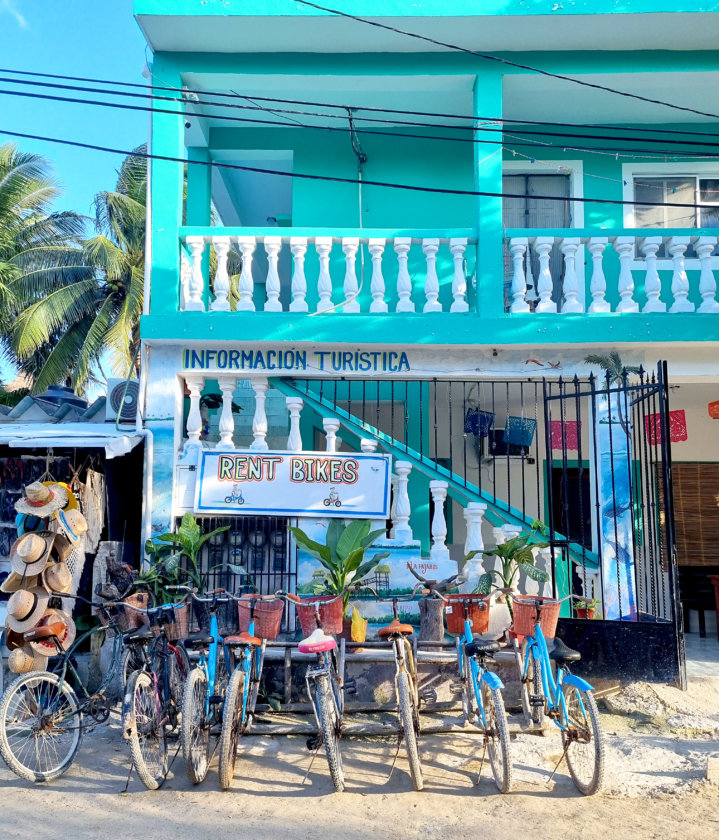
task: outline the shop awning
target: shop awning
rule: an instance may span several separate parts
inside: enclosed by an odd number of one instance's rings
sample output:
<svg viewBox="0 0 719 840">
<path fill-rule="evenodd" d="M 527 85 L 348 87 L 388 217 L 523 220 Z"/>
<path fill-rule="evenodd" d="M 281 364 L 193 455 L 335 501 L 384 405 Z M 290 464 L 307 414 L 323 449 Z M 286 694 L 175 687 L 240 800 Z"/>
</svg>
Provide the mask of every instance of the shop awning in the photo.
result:
<svg viewBox="0 0 719 840">
<path fill-rule="evenodd" d="M 108 459 L 125 455 L 141 442 L 143 436 L 132 429 L 118 431 L 112 424 L 88 423 L 70 423 L 54 424 L 50 423 L 14 424 L 0 425 L 0 443 L 15 449 L 30 448 L 87 448 L 104 449 Z"/>
</svg>

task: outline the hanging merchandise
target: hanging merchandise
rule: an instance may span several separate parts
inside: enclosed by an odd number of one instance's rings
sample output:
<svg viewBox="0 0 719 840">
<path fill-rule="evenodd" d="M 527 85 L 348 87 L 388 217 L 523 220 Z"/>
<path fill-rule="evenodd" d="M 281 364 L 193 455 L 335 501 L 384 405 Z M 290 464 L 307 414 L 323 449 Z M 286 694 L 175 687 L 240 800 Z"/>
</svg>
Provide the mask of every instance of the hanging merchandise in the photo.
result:
<svg viewBox="0 0 719 840">
<path fill-rule="evenodd" d="M 709 416 L 713 419 L 719 419 L 719 400 L 708 404 L 708 410 Z"/>
<path fill-rule="evenodd" d="M 580 425 L 578 421 L 572 421 L 552 420 L 550 423 L 551 441 L 552 449 L 557 450 L 578 450 L 579 446 L 579 441 Z"/>
<path fill-rule="evenodd" d="M 68 502 L 68 491 L 61 485 L 52 483 L 44 484 L 40 482 L 34 482 L 26 486 L 24 495 L 15 504 L 15 509 L 18 513 L 29 514 L 39 517 L 47 516 L 64 507 Z"/>
<path fill-rule="evenodd" d="M 671 442 L 679 442 L 686 441 L 688 438 L 685 410 L 675 410 L 669 412 L 669 429 Z M 645 417 L 645 426 L 648 440 L 651 445 L 657 445 L 662 442 L 661 423 L 661 416 L 658 412 L 654 414 L 650 414 Z"/>
<path fill-rule="evenodd" d="M 532 419 L 515 416 L 508 416 L 505 426 L 504 435 L 504 442 L 511 445 L 528 447 L 531 446 L 537 426 L 536 420 Z"/>
<path fill-rule="evenodd" d="M 82 508 L 87 524 L 86 543 L 85 548 L 87 553 L 95 554 L 101 538 L 104 526 L 104 508 L 105 478 L 103 474 L 88 468 L 86 475 L 85 484 L 80 487 Z"/>
<path fill-rule="evenodd" d="M 483 438 L 488 437 L 494 422 L 494 413 L 472 408 L 468 408 L 465 416 L 464 427 L 464 433 L 473 435 Z"/>
</svg>

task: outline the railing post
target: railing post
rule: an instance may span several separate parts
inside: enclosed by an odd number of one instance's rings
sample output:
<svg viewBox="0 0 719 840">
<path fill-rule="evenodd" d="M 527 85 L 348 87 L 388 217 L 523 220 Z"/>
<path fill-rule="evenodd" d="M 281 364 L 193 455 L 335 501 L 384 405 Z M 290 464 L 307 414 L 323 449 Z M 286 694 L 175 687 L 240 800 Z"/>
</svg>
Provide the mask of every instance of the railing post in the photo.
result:
<svg viewBox="0 0 719 840">
<path fill-rule="evenodd" d="M 279 255 L 282 245 L 282 238 L 279 236 L 266 236 L 264 239 L 264 246 L 268 262 L 268 269 L 266 281 L 266 300 L 264 306 L 264 311 L 282 312 L 282 305 L 279 299 L 281 289 L 278 271 L 278 263 Z"/>
<path fill-rule="evenodd" d="M 620 271 L 618 281 L 618 289 L 620 300 L 616 308 L 616 312 L 631 312 L 635 313 L 639 311 L 638 303 L 633 299 L 634 283 L 631 268 L 631 264 L 636 238 L 632 236 L 621 236 L 614 239 L 613 246 L 619 257 L 620 265 Z"/>
<path fill-rule="evenodd" d="M 666 304 L 660 300 L 661 284 L 656 264 L 657 260 L 657 253 L 662 243 L 662 236 L 647 237 L 642 240 L 640 246 L 646 262 L 645 289 L 647 301 L 643 308 L 642 312 L 666 312 Z"/>
<path fill-rule="evenodd" d="M 398 476 L 394 472 L 391 476 L 391 500 L 392 498 L 390 513 L 390 523 L 391 521 L 390 537 L 395 540 L 396 511 L 398 491 Z"/>
<path fill-rule="evenodd" d="M 674 236 L 669 239 L 668 250 L 672 257 L 673 263 L 673 272 L 671 288 L 674 301 L 669 311 L 673 313 L 680 312 L 695 312 L 695 305 L 688 300 L 689 284 L 685 268 L 684 258 L 686 249 L 690 241 L 690 236 Z"/>
<path fill-rule="evenodd" d="M 408 259 L 408 255 L 411 245 L 411 238 L 407 237 L 399 237 L 394 239 L 394 249 L 397 255 L 398 265 L 397 288 L 398 300 L 396 307 L 396 312 L 415 312 L 415 304 L 411 301 L 412 283 L 407 267 Z"/>
<path fill-rule="evenodd" d="M 300 428 L 300 414 L 305 401 L 298 397 L 286 397 L 286 405 L 288 409 L 290 417 L 290 429 L 287 444 L 287 450 L 291 452 L 299 452 L 303 450 L 303 446 Z"/>
<path fill-rule="evenodd" d="M 239 300 L 237 304 L 237 311 L 255 311 L 255 306 L 253 301 L 254 285 L 252 273 L 252 262 L 256 244 L 255 236 L 240 236 L 237 241 L 242 259 L 242 268 L 239 283 Z"/>
<path fill-rule="evenodd" d="M 210 305 L 210 309 L 214 311 L 230 311 L 230 304 L 228 299 L 229 293 L 229 279 L 227 265 L 230 246 L 230 241 L 229 237 L 211 237 L 211 244 L 214 246 L 217 257 L 217 267 L 213 289 L 215 298 Z"/>
<path fill-rule="evenodd" d="M 385 283 L 382 271 L 382 257 L 385 246 L 385 239 L 369 239 L 368 248 L 371 255 L 372 265 L 372 273 L 370 287 L 372 299 L 369 310 L 372 313 L 388 313 L 388 304 L 384 301 L 385 289 Z"/>
<path fill-rule="evenodd" d="M 293 274 L 291 284 L 291 292 L 292 300 L 289 309 L 294 312 L 308 312 L 308 305 L 306 301 L 307 285 L 304 270 L 304 263 L 307 250 L 307 238 L 303 237 L 291 237 L 290 242 L 290 249 L 293 256 Z"/>
<path fill-rule="evenodd" d="M 202 430 L 202 418 L 200 410 L 200 402 L 201 394 L 205 381 L 204 376 L 193 374 L 189 374 L 185 376 L 185 383 L 189 392 L 190 404 L 186 425 L 187 439 L 184 449 L 185 453 L 192 448 L 201 449 L 200 437 Z"/>
<path fill-rule="evenodd" d="M 467 291 L 467 283 L 464 268 L 464 256 L 468 242 L 466 238 L 451 238 L 449 241 L 449 249 L 453 258 L 454 268 L 452 288 L 452 292 L 454 300 L 450 308 L 450 312 L 469 312 L 469 307 L 466 299 Z"/>
<path fill-rule="evenodd" d="M 464 547 L 464 553 L 465 557 L 473 551 L 481 552 L 471 559 L 467 561 L 459 571 L 466 579 L 461 589 L 466 592 L 470 592 L 475 588 L 478 579 L 482 572 L 482 557 L 481 553 L 484 549 L 484 545 L 481 531 L 483 519 L 488 505 L 484 503 L 469 502 L 463 512 L 466 524 L 466 537 Z"/>
<path fill-rule="evenodd" d="M 192 268 L 189 260 L 183 249 L 181 253 L 181 274 L 180 311 L 186 311 L 188 307 L 188 303 L 190 299 L 190 286 L 192 274 Z"/>
<path fill-rule="evenodd" d="M 422 248 L 426 261 L 426 268 L 425 291 L 426 302 L 423 308 L 423 312 L 442 312 L 442 307 L 438 299 L 440 290 L 436 267 L 436 257 L 439 247 L 439 238 L 428 238 L 422 240 Z"/>
<path fill-rule="evenodd" d="M 345 255 L 346 269 L 343 289 L 345 302 L 342 307 L 343 313 L 355 313 L 360 311 L 360 305 L 356 298 L 358 294 L 358 285 L 356 273 L 356 257 L 359 247 L 359 238 L 355 237 L 346 237 L 342 239 L 342 249 Z"/>
<path fill-rule="evenodd" d="M 205 241 L 203 236 L 187 236 L 186 242 L 190 250 L 192 259 L 192 270 L 189 285 L 189 299 L 186 307 L 186 311 L 205 311 L 205 306 L 202 297 L 204 290 L 204 279 L 202 273 L 202 261 L 205 245 Z"/>
<path fill-rule="evenodd" d="M 319 299 L 317 305 L 317 312 L 321 312 L 331 310 L 333 305 L 331 300 L 332 292 L 332 282 L 329 267 L 329 257 L 332 247 L 332 237 L 316 237 L 315 242 L 315 246 L 319 259 L 320 266 L 317 286 Z"/>
<path fill-rule="evenodd" d="M 361 451 L 364 453 L 369 454 L 375 453 L 377 449 L 378 441 L 375 439 L 361 439 L 360 444 Z"/>
<path fill-rule="evenodd" d="M 326 451 L 333 453 L 337 451 L 337 433 L 340 427 L 340 420 L 333 418 L 323 418 L 322 421 L 326 436 Z"/>
<path fill-rule="evenodd" d="M 232 399 L 237 382 L 235 376 L 218 376 L 218 382 L 222 395 L 222 410 L 219 422 L 219 429 L 220 439 L 215 448 L 235 448 L 233 437 L 235 428 L 234 423 L 234 417 L 232 411 Z"/>
<path fill-rule="evenodd" d="M 531 311 L 529 305 L 526 301 L 527 288 L 524 267 L 525 254 L 528 244 L 528 239 L 525 237 L 519 237 L 509 239 L 509 249 L 513 263 L 513 276 L 511 288 L 512 298 L 512 302 L 510 306 L 510 312 L 514 313 L 527 312 Z"/>
<path fill-rule="evenodd" d="M 606 279 L 603 270 L 603 255 L 608 243 L 608 237 L 591 237 L 588 241 L 588 250 L 590 251 L 593 265 L 592 268 L 592 275 L 590 283 L 590 290 L 592 297 L 592 302 L 588 309 L 588 313 L 601 313 L 610 312 L 611 308 L 609 303 L 606 299 Z"/>
<path fill-rule="evenodd" d="M 698 237 L 694 240 L 694 248 L 700 261 L 701 269 L 699 284 L 699 289 L 702 300 L 698 310 L 701 313 L 714 313 L 719 312 L 719 304 L 716 300 L 716 281 L 711 265 L 713 252 L 717 244 L 717 237 Z"/>
<path fill-rule="evenodd" d="M 432 545 L 430 549 L 430 558 L 435 562 L 441 562 L 449 559 L 449 551 L 446 545 L 447 529 L 444 506 L 447 496 L 448 482 L 439 480 L 434 480 L 429 483 L 430 491 L 434 505 L 434 511 L 431 525 Z"/>
<path fill-rule="evenodd" d="M 580 239 L 575 237 L 568 237 L 561 240 L 560 248 L 564 257 L 565 270 L 563 284 L 563 296 L 561 313 L 580 313 L 584 311 L 583 305 L 578 298 L 579 289 L 576 268 L 576 254 L 580 244 Z"/>
<path fill-rule="evenodd" d="M 252 426 L 253 440 L 250 449 L 264 451 L 268 450 L 268 445 L 266 441 L 266 437 L 268 429 L 268 423 L 265 408 L 266 396 L 269 386 L 268 380 L 264 378 L 251 379 L 252 386 L 255 396 L 255 409 Z"/>
<path fill-rule="evenodd" d="M 412 541 L 413 537 L 412 530 L 409 523 L 411 508 L 408 492 L 408 477 L 413 465 L 409 462 L 400 460 L 395 462 L 395 468 L 397 475 L 397 499 L 395 509 L 395 515 L 393 531 L 395 539 L 401 540 L 405 543 Z"/>
<path fill-rule="evenodd" d="M 537 280 L 537 292 L 539 299 L 535 307 L 535 312 L 542 313 L 557 313 L 557 304 L 552 300 L 553 282 L 549 267 L 550 253 L 554 244 L 554 237 L 540 236 L 535 239 L 534 247 L 539 261 L 539 274 Z"/>
</svg>

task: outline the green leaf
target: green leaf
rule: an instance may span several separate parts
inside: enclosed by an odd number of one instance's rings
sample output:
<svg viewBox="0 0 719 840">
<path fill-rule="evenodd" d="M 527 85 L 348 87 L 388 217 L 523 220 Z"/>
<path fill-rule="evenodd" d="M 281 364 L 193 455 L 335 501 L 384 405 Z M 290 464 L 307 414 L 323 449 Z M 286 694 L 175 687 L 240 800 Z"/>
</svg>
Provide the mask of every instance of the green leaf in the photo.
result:
<svg viewBox="0 0 719 840">
<path fill-rule="evenodd" d="M 234 574 L 239 575 L 243 575 L 243 576 L 248 574 L 247 569 L 243 566 L 236 565 L 231 563 L 227 563 L 226 565 Z"/>
<path fill-rule="evenodd" d="M 493 586 L 493 575 L 489 572 L 488 572 L 481 575 L 474 590 L 474 593 L 486 595 L 491 593 Z"/>
<path fill-rule="evenodd" d="M 382 559 L 389 556 L 390 552 L 383 552 L 376 555 L 371 559 L 360 565 L 355 574 L 355 580 L 361 580 L 375 568 Z"/>
<path fill-rule="evenodd" d="M 337 564 L 340 560 L 337 553 L 337 546 L 345 527 L 344 521 L 340 519 L 331 519 L 327 528 L 326 543 L 330 553 L 330 558 Z"/>
<path fill-rule="evenodd" d="M 370 547 L 375 541 L 381 537 L 386 537 L 386 529 L 381 528 L 372 531 L 367 534 L 360 542 L 361 547 L 366 548 Z"/>
<path fill-rule="evenodd" d="M 343 566 L 346 573 L 354 573 L 361 563 L 363 559 L 365 550 L 361 547 L 351 550 L 344 561 Z"/>
<path fill-rule="evenodd" d="M 533 565 L 526 563 L 520 563 L 519 566 L 520 571 L 522 571 L 531 579 L 538 582 L 548 582 L 550 578 L 549 574 Z"/>
<path fill-rule="evenodd" d="M 299 528 L 294 526 L 289 526 L 289 529 L 292 533 L 298 545 L 313 556 L 319 559 L 331 562 L 330 549 L 325 545 L 323 545 L 313 540 L 303 531 Z"/>
<path fill-rule="evenodd" d="M 340 535 L 336 547 L 337 556 L 344 561 L 350 553 L 356 548 L 361 547 L 362 541 L 369 533 L 370 525 L 369 520 L 355 519 L 349 522 Z"/>
</svg>

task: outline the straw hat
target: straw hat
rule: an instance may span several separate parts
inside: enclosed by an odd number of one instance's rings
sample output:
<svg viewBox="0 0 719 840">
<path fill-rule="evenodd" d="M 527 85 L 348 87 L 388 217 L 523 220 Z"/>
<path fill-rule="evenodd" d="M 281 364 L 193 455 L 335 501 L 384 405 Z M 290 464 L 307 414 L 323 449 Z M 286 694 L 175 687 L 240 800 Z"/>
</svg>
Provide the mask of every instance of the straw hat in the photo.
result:
<svg viewBox="0 0 719 840">
<path fill-rule="evenodd" d="M 13 593 L 21 589 L 30 589 L 39 586 L 37 575 L 29 576 L 24 576 L 12 570 L 5 580 L 0 585 L 0 592 L 8 594 Z"/>
<path fill-rule="evenodd" d="M 61 533 L 56 533 L 50 556 L 59 562 L 67 561 L 73 550 L 73 547 L 69 540 Z"/>
<path fill-rule="evenodd" d="M 57 623 L 61 623 L 64 627 L 63 631 L 57 637 L 62 647 L 65 651 L 72 645 L 76 637 L 76 629 L 74 621 L 68 613 L 62 610 L 54 609 L 47 609 L 37 626 L 32 629 L 36 630 L 41 627 Z M 35 641 L 30 641 L 30 645 L 35 652 L 41 655 L 48 656 L 52 656 L 58 653 L 55 641 L 52 637 L 47 638 Z"/>
<path fill-rule="evenodd" d="M 87 532 L 88 526 L 85 518 L 79 510 L 72 509 L 67 511 L 59 510 L 54 514 L 61 531 L 74 546 L 78 545 L 83 534 Z"/>
<path fill-rule="evenodd" d="M 42 582 L 46 590 L 50 593 L 54 593 L 65 594 L 69 593 L 72 587 L 72 574 L 69 568 L 65 562 L 48 563 L 42 574 Z"/>
<path fill-rule="evenodd" d="M 11 548 L 10 561 L 12 571 L 24 577 L 41 574 L 47 563 L 53 543 L 55 535 L 47 532 L 25 534 L 16 541 Z"/>
<path fill-rule="evenodd" d="M 15 592 L 8 601 L 7 608 L 7 624 L 10 629 L 18 633 L 22 633 L 34 627 L 46 611 L 49 595 L 45 590 L 39 587 L 35 587 L 29 590 L 22 589 Z"/>
<path fill-rule="evenodd" d="M 53 483 L 47 485 L 40 482 L 35 482 L 25 487 L 25 496 L 20 498 L 15 504 L 15 510 L 20 513 L 31 514 L 37 516 L 46 516 L 64 507 L 68 502 L 67 490 L 59 484 Z"/>
<path fill-rule="evenodd" d="M 47 487 L 53 488 L 58 487 L 65 491 L 67 498 L 66 504 L 64 504 L 62 509 L 66 511 L 72 509 L 79 509 L 79 504 L 76 496 L 67 483 L 63 482 L 46 481 L 42 484 Z"/>
<path fill-rule="evenodd" d="M 48 661 L 48 657 L 35 653 L 29 644 L 15 649 L 11 652 L 8 661 L 8 667 L 11 672 L 17 674 L 24 674 L 33 671 L 43 671 L 47 669 Z"/>
</svg>

